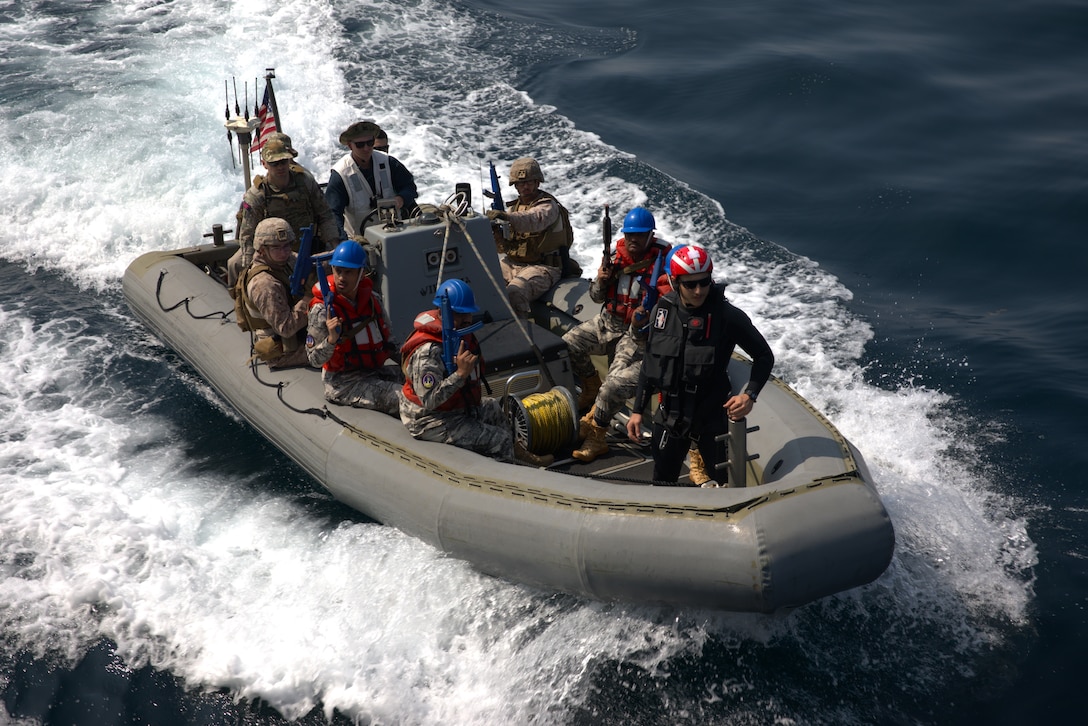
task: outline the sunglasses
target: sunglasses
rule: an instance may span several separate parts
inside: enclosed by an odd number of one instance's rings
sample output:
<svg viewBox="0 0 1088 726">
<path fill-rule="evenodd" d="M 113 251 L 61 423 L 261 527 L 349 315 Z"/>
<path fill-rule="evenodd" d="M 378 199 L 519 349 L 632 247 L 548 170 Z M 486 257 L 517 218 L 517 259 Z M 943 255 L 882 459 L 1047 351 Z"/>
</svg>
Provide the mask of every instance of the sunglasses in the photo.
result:
<svg viewBox="0 0 1088 726">
<path fill-rule="evenodd" d="M 276 161 L 266 162 L 267 166 L 280 166 L 288 164 L 290 161 L 290 159 L 281 159 Z"/>
<path fill-rule="evenodd" d="M 375 150 L 383 152 L 387 152 L 390 146 L 386 145 L 382 146 L 375 145 L 374 148 Z"/>
<path fill-rule="evenodd" d="M 372 138 L 368 140 L 358 141 L 354 141 L 353 146 L 360 149 L 375 146 L 375 139 Z"/>
<path fill-rule="evenodd" d="M 701 287 L 708 287 L 711 285 L 712 281 L 710 277 L 701 278 L 693 280 L 685 278 L 679 280 L 680 285 L 690 290 L 694 290 Z"/>
</svg>

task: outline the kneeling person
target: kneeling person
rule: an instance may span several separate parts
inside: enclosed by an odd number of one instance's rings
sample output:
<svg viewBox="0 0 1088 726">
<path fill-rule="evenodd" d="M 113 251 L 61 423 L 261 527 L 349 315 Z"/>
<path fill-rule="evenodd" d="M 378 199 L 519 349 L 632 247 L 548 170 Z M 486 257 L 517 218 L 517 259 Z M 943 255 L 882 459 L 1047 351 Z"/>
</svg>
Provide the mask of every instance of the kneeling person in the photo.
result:
<svg viewBox="0 0 1088 726">
<path fill-rule="evenodd" d="M 366 262 L 366 253 L 358 242 L 346 241 L 338 245 L 331 258 L 332 274 L 327 277 L 331 300 L 327 301 L 318 283 L 313 288 L 314 297 L 310 304 L 306 350 L 310 364 L 322 367 L 325 398 L 334 403 L 378 410 L 393 416 L 399 415 L 399 394 L 402 378 L 398 367 L 384 365 L 397 347 L 378 297 L 374 294 L 371 280 L 362 275 Z"/>
<path fill-rule="evenodd" d="M 253 237 L 255 254 L 252 265 L 243 272 L 236 283 L 235 298 L 239 327 L 253 332 L 253 348 L 256 356 L 273 368 L 282 368 L 307 365 L 307 356 L 301 338 L 307 322 L 307 299 L 296 300 L 290 294 L 290 273 L 297 256 L 292 250 L 295 238 L 293 230 L 285 220 L 278 218 L 266 218 L 257 225 Z"/>
<path fill-rule="evenodd" d="M 482 397 L 483 362 L 478 341 L 471 333 L 462 336 L 453 362 L 453 370 L 448 371 L 443 356 L 443 336 L 455 333 L 443 329 L 441 310 L 436 309 L 421 313 L 415 319 L 414 330 L 401 350 L 405 379 L 401 397 L 400 416 L 409 433 L 417 439 L 451 444 L 504 460 L 516 459 L 537 466 L 546 466 L 552 463 L 552 456 L 535 456 L 514 440 L 510 424 L 498 399 Z M 439 285 L 433 304 L 440 307 L 446 298 L 452 311 L 454 329 L 461 330 L 471 325 L 474 314 L 480 313 L 469 285 L 460 279 L 450 279 Z"/>
</svg>

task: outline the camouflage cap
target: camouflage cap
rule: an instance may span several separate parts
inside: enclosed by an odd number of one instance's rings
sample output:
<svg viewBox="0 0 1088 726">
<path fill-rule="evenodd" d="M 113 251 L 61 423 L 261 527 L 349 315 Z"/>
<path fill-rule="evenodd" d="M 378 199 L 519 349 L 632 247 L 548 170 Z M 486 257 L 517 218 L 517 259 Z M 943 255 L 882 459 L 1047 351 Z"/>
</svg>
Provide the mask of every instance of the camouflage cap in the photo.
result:
<svg viewBox="0 0 1088 726">
<path fill-rule="evenodd" d="M 266 245 L 274 245 L 286 243 L 295 243 L 295 234 L 288 222 L 281 218 L 271 217 L 260 221 L 255 229 L 253 244 L 255 251 L 259 251 Z"/>
<path fill-rule="evenodd" d="M 351 142 L 357 139 L 369 137 L 376 138 L 381 129 L 377 124 L 369 120 L 364 120 L 352 124 L 339 135 L 339 143 L 346 146 Z"/>
<path fill-rule="evenodd" d="M 523 157 L 514 161 L 511 167 L 509 185 L 513 185 L 519 181 L 537 180 L 543 182 L 544 178 L 539 165 L 535 159 L 530 157 Z"/>
<path fill-rule="evenodd" d="M 296 158 L 298 155 L 298 151 L 293 148 L 291 137 L 283 132 L 276 131 L 269 135 L 268 141 L 279 140 L 283 142 L 288 150 L 290 150 Z"/>
<path fill-rule="evenodd" d="M 291 159 L 297 157 L 298 152 L 292 148 L 290 137 L 282 133 L 277 132 L 270 135 L 261 148 L 261 157 L 264 162 L 272 162 L 284 159 Z"/>
</svg>

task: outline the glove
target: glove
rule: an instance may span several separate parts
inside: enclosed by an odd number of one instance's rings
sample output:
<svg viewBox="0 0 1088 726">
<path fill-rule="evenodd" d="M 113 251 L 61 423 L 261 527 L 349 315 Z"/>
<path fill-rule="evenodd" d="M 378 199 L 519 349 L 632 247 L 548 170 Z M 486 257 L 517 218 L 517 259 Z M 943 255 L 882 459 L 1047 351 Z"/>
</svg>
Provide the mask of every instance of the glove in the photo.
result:
<svg viewBox="0 0 1088 726">
<path fill-rule="evenodd" d="M 503 210 L 489 209 L 485 211 L 487 216 L 491 221 L 502 220 L 509 220 L 509 213 Z"/>
</svg>

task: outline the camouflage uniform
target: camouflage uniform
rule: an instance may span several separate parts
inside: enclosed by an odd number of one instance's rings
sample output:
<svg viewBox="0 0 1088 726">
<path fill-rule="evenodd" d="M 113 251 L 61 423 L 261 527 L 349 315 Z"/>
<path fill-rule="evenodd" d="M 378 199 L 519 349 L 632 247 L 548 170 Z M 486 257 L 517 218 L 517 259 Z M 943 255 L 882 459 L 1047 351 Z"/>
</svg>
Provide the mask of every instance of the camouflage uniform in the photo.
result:
<svg viewBox="0 0 1088 726">
<path fill-rule="evenodd" d="M 506 292 L 512 306 L 520 317 L 528 317 L 531 310 L 530 303 L 544 295 L 561 279 L 562 268 L 539 264 L 524 263 L 512 261 L 504 256 L 500 262 L 503 277 L 507 284 Z"/>
<path fill-rule="evenodd" d="M 246 286 L 246 293 L 261 318 L 269 323 L 272 327 L 254 329 L 254 341 L 255 347 L 260 341 L 277 336 L 284 342 L 285 349 L 297 344 L 296 348 L 269 362 L 270 368 L 280 368 L 307 365 L 306 347 L 298 343 L 297 334 L 306 327 L 308 301 L 304 299 L 297 302 L 293 307 L 290 303 L 289 293 L 285 286 L 272 274 L 261 273 L 253 275 Z M 294 262 L 295 255 L 292 255 L 290 265 Z"/>
<path fill-rule="evenodd" d="M 639 334 L 628 329 L 620 339 L 616 347 L 615 356 L 602 383 L 595 402 L 596 409 L 594 419 L 598 426 L 605 426 L 636 391 L 640 367 L 645 354 L 645 339 Z"/>
<path fill-rule="evenodd" d="M 594 402 L 595 409 L 593 417 L 597 426 L 606 426 L 636 390 L 639 370 L 645 354 L 645 332 L 635 332 L 634 328 L 645 323 L 645 318 L 632 323 L 606 309 L 602 309 L 595 317 L 569 330 L 562 338 L 568 347 L 573 373 L 584 381 L 597 373 L 590 355 L 613 355 L 611 363 Z M 603 282 L 595 277 L 590 286 L 590 299 L 597 303 L 604 303 L 608 297 L 609 282 Z M 656 240 L 653 244 L 665 244 Z"/>
<path fill-rule="evenodd" d="M 403 376 L 398 366 L 385 365 L 375 368 L 358 368 L 341 371 L 322 370 L 325 399 L 337 404 L 381 411 L 394 417 L 400 414 L 400 392 Z M 335 345 L 328 340 L 327 313 L 325 305 L 316 303 L 309 311 L 308 326 L 308 335 L 305 348 L 310 364 L 320 368 L 333 357 Z M 391 346 L 396 349 L 395 341 L 391 341 Z"/>
<path fill-rule="evenodd" d="M 603 310 L 594 317 L 569 330 L 562 338 L 568 347 L 573 373 L 581 379 L 590 378 L 596 371 L 591 359 L 593 355 L 611 356 L 619 340 L 629 327 L 622 319 Z M 591 283 L 589 293 L 592 301 L 599 304 L 606 302 L 607 284 L 603 284 L 596 276 Z"/>
<path fill-rule="evenodd" d="M 519 317 L 528 318 L 531 312 L 530 303 L 545 294 L 562 278 L 565 254 L 573 239 L 568 213 L 554 196 L 540 189 L 538 185 L 530 201 L 522 202 L 520 195 L 508 204 L 505 211 L 488 211 L 489 218 L 507 220 L 510 227 L 510 240 L 497 235 L 496 242 L 500 251 L 505 255 L 501 260 L 501 270 L 507 285 L 507 293 L 510 303 Z M 510 186 L 522 181 L 545 182 L 538 163 L 530 157 L 517 158 L 510 167 Z"/>
<path fill-rule="evenodd" d="M 288 184 L 284 189 L 274 189 L 264 177 L 256 177 L 253 184 L 246 192 L 241 206 L 237 237 L 240 247 L 228 263 L 228 286 L 233 287 L 234 282 L 243 270 L 251 264 L 254 255 L 253 236 L 257 224 L 265 218 L 278 217 L 288 221 L 295 233 L 295 251 L 303 227 L 316 225 L 312 252 L 333 249 L 339 241 L 339 229 L 318 182 L 302 167 L 292 163 Z M 261 150 L 263 161 L 274 161 L 280 158 L 293 158 L 297 154 L 281 137 L 277 139 L 270 139 Z"/>
<path fill-rule="evenodd" d="M 435 343 L 424 343 L 408 358 L 405 374 L 425 405 L 417 405 L 402 395 L 400 399 L 400 417 L 409 432 L 417 439 L 451 444 L 487 455 L 513 461 L 514 455 L 513 434 L 508 420 L 498 399 L 484 398 L 478 407 L 448 411 L 435 410 L 467 382 L 457 371 L 447 376 L 442 357 L 442 346 Z"/>
</svg>

